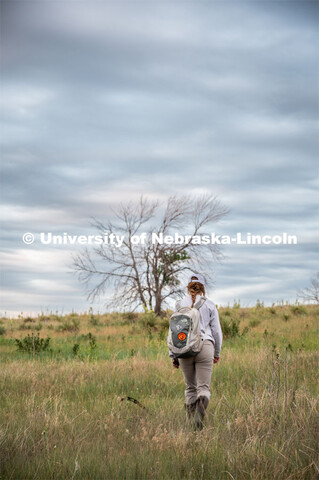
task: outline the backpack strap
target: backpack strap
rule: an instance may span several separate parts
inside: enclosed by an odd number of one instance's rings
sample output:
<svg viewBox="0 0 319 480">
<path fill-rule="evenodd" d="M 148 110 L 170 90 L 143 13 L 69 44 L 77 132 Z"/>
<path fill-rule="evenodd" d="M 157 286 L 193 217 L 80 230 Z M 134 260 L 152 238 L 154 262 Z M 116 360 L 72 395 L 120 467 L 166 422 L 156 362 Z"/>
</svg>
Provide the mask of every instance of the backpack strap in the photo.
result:
<svg viewBox="0 0 319 480">
<path fill-rule="evenodd" d="M 195 307 L 197 310 L 205 303 L 206 299 L 206 297 L 205 296 L 201 296 L 200 300 L 194 305 L 194 309 Z M 207 327 L 206 327 L 203 339 L 203 341 L 205 340 L 207 335 L 210 330 L 210 323 L 208 323 Z"/>
<path fill-rule="evenodd" d="M 205 303 L 206 299 L 206 297 L 202 296 L 201 296 L 200 300 L 195 304 L 194 305 L 194 309 L 195 307 L 198 311 L 200 307 L 201 309 L 201 306 Z"/>
</svg>

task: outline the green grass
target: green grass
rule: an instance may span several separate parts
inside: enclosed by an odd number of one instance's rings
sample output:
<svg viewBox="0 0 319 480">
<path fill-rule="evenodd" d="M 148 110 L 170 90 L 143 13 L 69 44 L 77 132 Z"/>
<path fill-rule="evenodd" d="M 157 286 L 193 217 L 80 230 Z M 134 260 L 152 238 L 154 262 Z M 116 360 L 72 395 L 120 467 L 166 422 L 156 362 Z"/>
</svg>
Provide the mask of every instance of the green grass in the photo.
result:
<svg viewBox="0 0 319 480">
<path fill-rule="evenodd" d="M 234 308 L 220 309 L 220 318 L 232 319 L 239 323 L 239 332 L 230 330 L 230 337 L 225 339 L 220 362 L 213 369 L 210 401 L 203 431 L 196 433 L 186 421 L 184 406 L 184 383 L 181 370 L 172 369 L 166 345 L 166 322 L 158 319 L 152 320 L 136 314 L 115 314 L 95 315 L 92 321 L 92 313 L 62 317 L 53 315 L 26 322 L 21 317 L 14 320 L 1 319 L 6 331 L 0 337 L 1 381 L 0 479 L 4 479 L 143 480 L 196 480 L 200 479 L 273 480 L 316 479 L 318 474 L 317 436 L 318 428 L 318 379 L 316 373 L 318 366 L 318 307 L 310 306 L 295 309 L 288 305 L 280 307 Z M 43 326 L 39 333 L 41 338 L 51 337 L 49 350 L 36 354 L 17 351 L 15 338 L 22 339 L 36 327 L 40 320 Z M 72 324 L 72 317 L 77 319 L 78 330 L 72 332 L 58 326 Z M 146 409 L 126 400 L 127 395 L 137 399 Z M 96 339 L 96 348 L 90 346 L 89 331 Z M 73 344 L 79 344 L 78 353 L 74 355 Z M 31 325 L 31 330 L 22 330 L 21 325 Z"/>
</svg>

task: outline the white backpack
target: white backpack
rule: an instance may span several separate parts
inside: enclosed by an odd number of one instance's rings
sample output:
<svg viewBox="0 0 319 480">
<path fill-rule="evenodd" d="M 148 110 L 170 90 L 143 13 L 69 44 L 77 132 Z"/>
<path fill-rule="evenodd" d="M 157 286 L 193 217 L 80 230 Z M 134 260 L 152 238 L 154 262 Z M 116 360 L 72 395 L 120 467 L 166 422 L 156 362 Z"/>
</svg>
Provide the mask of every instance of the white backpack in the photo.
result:
<svg viewBox="0 0 319 480">
<path fill-rule="evenodd" d="M 193 308 L 189 307 L 182 307 L 172 314 L 170 318 L 167 342 L 169 349 L 175 357 L 173 358 L 185 358 L 195 356 L 201 351 L 203 340 L 201 338 L 200 317 L 199 308 L 203 305 L 207 297 L 201 296 L 200 300 L 195 304 Z M 205 332 L 205 336 L 209 328 L 209 324 Z"/>
</svg>

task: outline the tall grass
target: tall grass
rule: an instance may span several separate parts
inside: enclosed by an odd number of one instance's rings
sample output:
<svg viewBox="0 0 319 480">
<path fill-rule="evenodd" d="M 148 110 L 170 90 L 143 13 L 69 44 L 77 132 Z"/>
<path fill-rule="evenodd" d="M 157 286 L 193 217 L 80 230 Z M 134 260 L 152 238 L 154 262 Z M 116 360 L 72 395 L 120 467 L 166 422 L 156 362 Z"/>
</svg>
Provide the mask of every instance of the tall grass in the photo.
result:
<svg viewBox="0 0 319 480">
<path fill-rule="evenodd" d="M 163 319 L 151 326 L 141 317 L 116 316 L 118 325 L 110 313 L 92 322 L 90 315 L 77 316 L 79 331 L 71 332 L 55 328 L 69 318 L 45 321 L 41 336 L 51 336 L 52 352 L 42 352 L 33 357 L 16 349 L 14 338 L 24 338 L 25 332 L 19 329 L 21 318 L 1 338 L 1 428 L 0 433 L 1 479 L 84 479 L 187 480 L 210 479 L 262 480 L 315 479 L 318 474 L 317 438 L 318 431 L 317 334 L 318 310 L 310 305 L 294 313 L 289 306 L 276 307 L 275 314 L 260 305 L 253 309 L 229 308 L 231 318 L 238 322 L 240 333 L 225 339 L 220 362 L 213 369 L 210 401 L 207 412 L 205 428 L 196 433 L 187 422 L 184 407 L 184 383 L 181 371 L 173 369 L 169 360 L 163 332 L 166 328 Z M 91 349 L 88 333 L 93 331 L 97 346 Z M 137 399 L 142 406 L 127 400 L 127 395 Z M 75 343 L 80 345 L 77 355 L 72 351 Z M 289 313 L 288 322 L 282 317 Z"/>
</svg>

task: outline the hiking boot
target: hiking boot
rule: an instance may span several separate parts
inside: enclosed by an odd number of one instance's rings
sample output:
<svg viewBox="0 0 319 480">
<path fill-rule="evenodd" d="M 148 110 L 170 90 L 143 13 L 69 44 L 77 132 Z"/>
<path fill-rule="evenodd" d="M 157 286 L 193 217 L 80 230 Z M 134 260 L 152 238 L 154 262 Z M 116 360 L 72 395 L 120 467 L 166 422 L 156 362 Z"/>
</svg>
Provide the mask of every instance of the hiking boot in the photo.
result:
<svg viewBox="0 0 319 480">
<path fill-rule="evenodd" d="M 185 404 L 186 411 L 187 415 L 187 417 L 190 421 L 192 419 L 195 412 L 197 401 L 191 404 Z"/>
<path fill-rule="evenodd" d="M 209 401 L 208 397 L 206 396 L 200 396 L 197 400 L 195 408 L 195 413 L 194 418 L 196 429 L 201 430 L 202 430 L 203 426 L 203 421 L 205 414 Z"/>
</svg>

